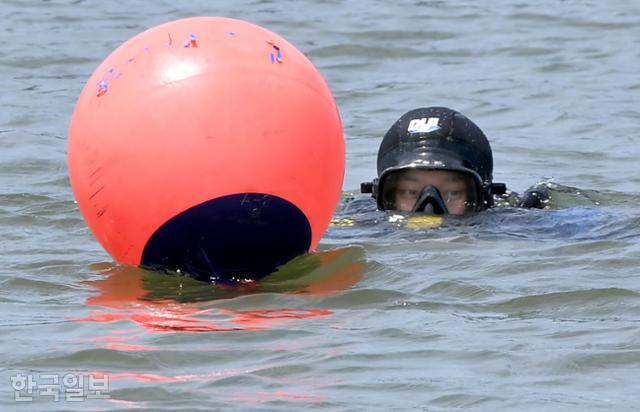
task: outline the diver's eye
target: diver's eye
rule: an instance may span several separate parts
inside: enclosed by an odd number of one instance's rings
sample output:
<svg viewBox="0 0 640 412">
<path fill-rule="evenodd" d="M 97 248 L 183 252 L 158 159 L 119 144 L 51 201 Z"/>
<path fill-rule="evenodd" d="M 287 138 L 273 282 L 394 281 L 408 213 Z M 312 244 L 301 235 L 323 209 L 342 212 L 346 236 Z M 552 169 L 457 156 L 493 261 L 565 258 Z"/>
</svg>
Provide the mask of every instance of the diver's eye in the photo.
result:
<svg viewBox="0 0 640 412">
<path fill-rule="evenodd" d="M 397 192 L 397 196 L 404 197 L 418 197 L 419 193 L 417 190 L 409 189 L 398 189 Z"/>
<path fill-rule="evenodd" d="M 451 199 L 458 199 L 464 196 L 464 191 L 460 190 L 454 190 L 456 191 L 451 191 L 447 193 L 447 197 Z"/>
</svg>

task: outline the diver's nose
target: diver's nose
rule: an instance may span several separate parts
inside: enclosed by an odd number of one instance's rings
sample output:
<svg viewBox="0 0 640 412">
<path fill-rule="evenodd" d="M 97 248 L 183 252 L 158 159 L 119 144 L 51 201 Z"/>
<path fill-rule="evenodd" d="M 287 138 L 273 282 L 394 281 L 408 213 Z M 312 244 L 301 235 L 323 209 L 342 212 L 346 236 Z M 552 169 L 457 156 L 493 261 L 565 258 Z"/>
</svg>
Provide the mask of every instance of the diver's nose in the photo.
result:
<svg viewBox="0 0 640 412">
<path fill-rule="evenodd" d="M 447 210 L 440 207 L 439 208 L 437 202 L 434 206 L 434 203 L 430 202 L 429 203 L 425 205 L 423 210 L 421 212 L 426 214 L 435 215 L 442 215 L 447 214 Z"/>
</svg>

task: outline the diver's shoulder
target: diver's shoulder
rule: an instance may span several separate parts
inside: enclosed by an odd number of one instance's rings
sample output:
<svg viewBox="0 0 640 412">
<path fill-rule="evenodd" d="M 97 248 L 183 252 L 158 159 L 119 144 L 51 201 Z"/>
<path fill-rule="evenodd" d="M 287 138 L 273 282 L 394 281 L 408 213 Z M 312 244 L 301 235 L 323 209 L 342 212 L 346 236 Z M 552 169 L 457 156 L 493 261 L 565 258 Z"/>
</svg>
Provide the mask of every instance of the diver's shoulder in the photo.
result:
<svg viewBox="0 0 640 412">
<path fill-rule="evenodd" d="M 551 193 L 549 186 L 546 182 L 539 182 L 525 190 L 525 192 L 521 195 L 514 191 L 507 188 L 503 194 L 498 195 L 494 195 L 494 205 L 500 207 L 534 208 L 539 209 L 547 208 L 551 199 Z"/>
<path fill-rule="evenodd" d="M 522 196 L 518 205 L 518 207 L 525 208 L 529 208 L 544 209 L 549 203 L 551 198 L 551 194 L 549 189 L 547 185 L 541 184 L 536 184 L 525 191 Z"/>
</svg>

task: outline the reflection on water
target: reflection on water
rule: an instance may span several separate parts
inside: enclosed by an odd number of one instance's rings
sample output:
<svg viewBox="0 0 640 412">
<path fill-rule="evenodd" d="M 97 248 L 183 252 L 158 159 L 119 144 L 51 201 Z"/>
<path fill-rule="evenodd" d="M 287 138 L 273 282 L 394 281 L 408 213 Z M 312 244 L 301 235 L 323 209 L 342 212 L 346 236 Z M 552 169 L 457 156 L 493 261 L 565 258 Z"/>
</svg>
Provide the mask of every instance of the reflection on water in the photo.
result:
<svg viewBox="0 0 640 412">
<path fill-rule="evenodd" d="M 158 346 L 143 344 L 154 334 L 176 333 L 237 332 L 263 331 L 286 327 L 288 323 L 333 316 L 333 312 L 329 309 L 296 307 L 288 308 L 260 308 L 237 310 L 212 306 L 221 301 L 251 294 L 277 293 L 294 294 L 311 298 L 330 295 L 346 290 L 362 278 L 366 265 L 361 247 L 346 247 L 301 256 L 261 281 L 247 284 L 217 286 L 198 281 L 183 275 L 155 272 L 127 266 L 94 265 L 93 270 L 101 270 L 103 278 L 86 283 L 98 292 L 87 299 L 87 305 L 98 307 L 85 316 L 72 318 L 74 322 L 85 323 L 122 324 L 122 328 L 106 329 L 105 335 L 76 340 L 77 343 L 118 351 L 137 353 L 161 350 Z M 90 373 L 95 376 L 107 375 L 112 382 L 131 380 L 150 383 L 203 382 L 215 381 L 248 373 L 247 369 L 230 368 L 208 373 L 176 374 L 164 374 L 129 371 L 125 373 L 108 370 L 95 370 Z M 276 391 L 272 393 L 266 392 L 250 397 L 252 402 L 260 403 L 276 399 L 303 399 L 314 401 L 316 397 L 294 392 Z M 230 398 L 247 398 L 248 394 L 238 391 Z"/>
<path fill-rule="evenodd" d="M 331 311 L 322 309 L 289 308 L 244 310 L 240 311 L 227 309 L 202 307 L 194 302 L 207 302 L 260 293 L 285 293 L 319 295 L 335 293 L 345 290 L 359 281 L 363 275 L 366 265 L 362 260 L 362 248 L 350 247 L 309 254 L 299 257 L 260 281 L 233 285 L 210 285 L 183 275 L 157 272 L 126 266 L 111 267 L 103 272 L 104 278 L 88 282 L 100 292 L 87 299 L 87 304 L 103 308 L 93 311 L 89 315 L 75 320 L 81 322 L 98 322 L 109 323 L 124 320 L 131 321 L 151 332 L 211 332 L 267 329 L 288 321 L 331 315 Z M 97 337 L 95 342 L 109 342 L 108 347 L 126 349 L 122 336 Z M 140 345 L 133 345 L 129 347 L 138 350 Z"/>
</svg>

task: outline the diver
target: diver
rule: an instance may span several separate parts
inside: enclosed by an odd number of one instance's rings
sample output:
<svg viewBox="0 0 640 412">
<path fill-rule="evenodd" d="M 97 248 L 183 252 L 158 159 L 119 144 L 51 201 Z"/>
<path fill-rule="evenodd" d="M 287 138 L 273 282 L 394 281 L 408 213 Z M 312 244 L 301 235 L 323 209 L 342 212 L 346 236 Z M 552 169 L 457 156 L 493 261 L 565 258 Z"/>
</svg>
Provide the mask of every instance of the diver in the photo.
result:
<svg viewBox="0 0 640 412">
<path fill-rule="evenodd" d="M 539 185 L 527 190 L 521 198 L 514 192 L 507 190 L 506 184 L 493 182 L 493 160 L 492 151 L 488 140 L 480 128 L 463 114 L 445 107 L 416 108 L 401 116 L 391 127 L 383 138 L 378 152 L 377 163 L 378 177 L 371 182 L 361 183 L 361 193 L 371 193 L 377 204 L 378 209 L 437 215 L 468 215 L 494 207 L 498 203 L 527 208 L 544 208 L 550 197 L 546 186 Z"/>
</svg>

